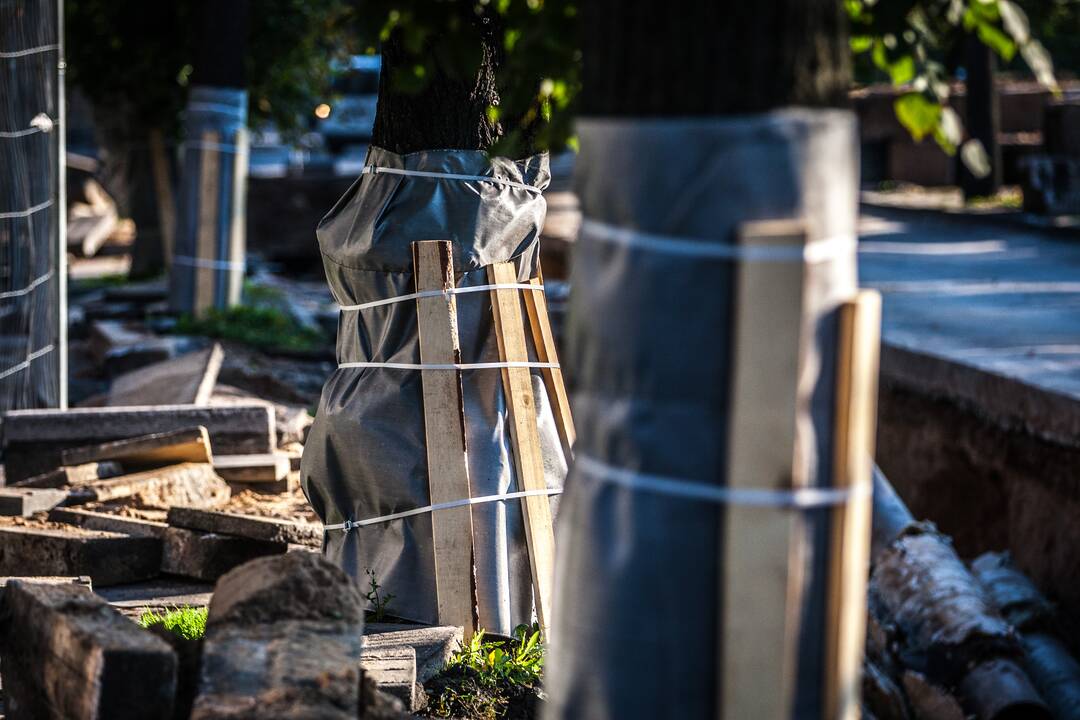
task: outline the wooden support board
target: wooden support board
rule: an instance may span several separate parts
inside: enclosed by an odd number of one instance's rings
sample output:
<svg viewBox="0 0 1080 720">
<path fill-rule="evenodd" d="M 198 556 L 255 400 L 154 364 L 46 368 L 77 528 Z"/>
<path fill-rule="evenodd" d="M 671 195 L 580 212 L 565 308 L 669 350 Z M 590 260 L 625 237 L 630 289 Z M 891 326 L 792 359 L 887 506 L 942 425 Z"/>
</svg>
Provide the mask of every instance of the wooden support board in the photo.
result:
<svg viewBox="0 0 1080 720">
<path fill-rule="evenodd" d="M 839 341 L 837 358 L 834 483 L 837 487 L 851 487 L 854 493 L 847 504 L 836 508 L 832 515 L 825 669 L 826 676 L 824 717 L 839 720 L 857 720 L 860 716 L 860 686 L 866 615 L 866 587 L 869 570 L 872 505 L 872 468 L 875 436 L 878 365 L 880 345 L 881 299 L 877 291 L 863 290 L 853 300 L 842 305 L 839 312 Z"/>
<path fill-rule="evenodd" d="M 205 131 L 201 138 L 198 214 L 195 258 L 212 263 L 217 257 L 219 177 L 220 173 L 220 136 L 217 132 Z M 218 271 L 210 267 L 192 267 L 194 294 L 193 314 L 198 317 L 204 315 L 208 309 L 214 306 L 216 278 Z"/>
<path fill-rule="evenodd" d="M 733 504 L 725 506 L 721 537 L 719 587 L 721 603 L 718 717 L 728 720 L 789 718 L 792 714 L 798 629 L 798 599 L 790 593 L 801 585 L 793 555 L 799 518 L 789 511 Z M 799 259 L 784 262 L 740 261 L 735 268 L 733 360 L 727 479 L 731 488 L 789 489 L 805 482 L 794 474 L 798 393 L 806 265 Z M 754 222 L 740 227 L 740 247 L 803 246 L 806 238 L 801 224 L 789 222 Z"/>
<path fill-rule="evenodd" d="M 541 362 L 558 363 L 558 354 L 549 318 L 543 287 L 542 273 L 538 270 L 538 276 L 530 280 L 530 284 L 537 288 L 537 291 L 528 291 L 523 293 L 538 359 Z M 573 447 L 576 441 L 576 432 L 561 368 L 543 368 L 542 373 L 565 457 L 568 465 L 573 456 Z"/>
<path fill-rule="evenodd" d="M 241 303 L 244 272 L 243 266 L 246 249 L 246 217 L 247 177 L 249 161 L 249 131 L 242 127 L 237 130 L 233 140 L 235 149 L 233 161 L 231 211 L 227 261 L 234 264 L 226 271 L 220 272 L 219 277 L 227 277 L 226 287 L 222 294 L 228 307 Z"/>
<path fill-rule="evenodd" d="M 546 488 L 530 369 L 526 367 L 502 368 L 503 387 L 506 397 L 518 483 L 521 490 L 542 490 Z M 549 626 L 554 568 L 554 538 L 549 496 L 537 495 L 522 498 L 523 511 L 537 615 L 543 634 Z M 529 362 L 519 296 L 521 291 L 514 289 L 491 290 L 495 330 L 501 359 L 505 362 Z M 493 284 L 512 284 L 517 282 L 516 271 L 512 263 L 500 263 L 488 267 L 489 281 Z"/>
<path fill-rule="evenodd" d="M 163 256 L 166 268 L 171 267 L 175 241 L 176 210 L 168 158 L 162 130 L 156 128 L 149 131 L 149 148 L 159 219 Z"/>
<path fill-rule="evenodd" d="M 450 502 L 472 497 L 469 480 L 460 371 L 456 370 L 422 370 L 422 379 L 430 504 Z M 476 609 L 473 584 L 473 537 L 471 507 L 465 506 L 431 512 L 439 624 L 463 626 L 467 639 L 476 631 Z M 460 363 L 460 348 L 457 327 L 455 295 L 417 298 L 418 329 L 420 360 L 426 364 Z M 416 291 L 444 290 L 454 287 L 452 244 L 448 241 L 422 241 L 412 243 Z"/>
</svg>

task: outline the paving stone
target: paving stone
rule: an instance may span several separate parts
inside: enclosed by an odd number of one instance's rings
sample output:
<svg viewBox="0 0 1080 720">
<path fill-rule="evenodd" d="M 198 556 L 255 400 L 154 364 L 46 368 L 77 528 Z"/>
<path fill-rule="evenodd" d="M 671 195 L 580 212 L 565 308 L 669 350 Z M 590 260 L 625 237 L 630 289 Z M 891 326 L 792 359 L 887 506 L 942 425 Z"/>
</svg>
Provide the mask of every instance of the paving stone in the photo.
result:
<svg viewBox="0 0 1080 720">
<path fill-rule="evenodd" d="M 211 466 L 206 463 L 183 463 L 93 482 L 78 484 L 69 489 L 72 496 L 84 502 L 107 502 L 120 499 L 128 499 L 144 507 L 167 508 L 176 504 L 206 507 L 215 507 L 226 503 L 231 495 L 230 487 L 215 474 Z"/>
<path fill-rule="evenodd" d="M 321 548 L 323 533 L 322 526 L 303 524 L 266 517 L 262 517 L 187 507 L 171 507 L 168 514 L 168 523 L 172 526 L 226 535 L 243 537 L 270 542 L 300 544 Z"/>
<path fill-rule="evenodd" d="M 68 492 L 64 490 L 36 488 L 0 488 L 0 516 L 12 516 L 27 517 L 36 513 L 47 511 L 65 502 L 68 498 Z"/>
<path fill-rule="evenodd" d="M 424 683 L 443 669 L 453 653 L 461 647 L 463 640 L 463 631 L 462 627 L 446 626 L 433 626 L 375 623 L 366 623 L 363 641 L 366 654 L 368 649 L 411 648 L 415 651 L 416 671 L 416 681 Z"/>
<path fill-rule="evenodd" d="M 208 432 L 205 427 L 196 426 L 160 433 L 147 434 L 121 440 L 76 447 L 62 451 L 61 458 L 64 465 L 77 465 L 81 463 L 112 461 L 122 463 L 131 470 L 185 462 L 212 462 L 211 446 Z"/>
<path fill-rule="evenodd" d="M 151 364 L 118 376 L 114 379 L 105 404 L 111 406 L 204 405 L 208 403 L 219 373 L 224 355 L 221 346 L 216 343 L 209 348 L 160 362 Z"/>
<path fill-rule="evenodd" d="M 416 657 L 415 650 L 410 646 L 387 647 L 369 647 L 365 645 L 360 660 L 360 666 L 364 673 L 372 678 L 380 690 L 401 700 L 407 710 L 416 710 L 415 691 L 417 678 Z"/>
<path fill-rule="evenodd" d="M 162 555 L 162 542 L 156 538 L 134 537 L 117 533 L 89 531 L 74 527 L 67 530 L 31 527 L 0 527 L 0 575 L 19 576 L 90 576 L 94 584 L 102 586 L 137 581 L 156 576 L 160 570 Z"/>
<path fill-rule="evenodd" d="M 53 522 L 69 524 L 86 529 L 120 533 L 140 537 L 148 537 L 163 538 L 165 529 L 169 526 L 164 523 L 74 508 L 64 508 L 58 507 L 50 511 L 48 519 Z"/>
<path fill-rule="evenodd" d="M 263 556 L 285 554 L 288 545 L 281 543 L 274 543 L 210 533 L 206 533 L 175 527 L 165 529 L 161 571 L 209 582 L 215 581 L 230 570 L 249 561 Z"/>
</svg>

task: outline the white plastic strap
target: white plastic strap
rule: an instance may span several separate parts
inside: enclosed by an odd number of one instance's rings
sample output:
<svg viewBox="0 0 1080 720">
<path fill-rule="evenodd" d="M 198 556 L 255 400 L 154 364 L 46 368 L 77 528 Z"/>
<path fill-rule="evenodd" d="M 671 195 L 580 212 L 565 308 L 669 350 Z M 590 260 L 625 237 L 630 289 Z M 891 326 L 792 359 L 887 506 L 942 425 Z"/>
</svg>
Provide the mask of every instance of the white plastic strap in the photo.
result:
<svg viewBox="0 0 1080 720">
<path fill-rule="evenodd" d="M 869 492 L 867 485 L 838 488 L 820 487 L 805 487 L 782 490 L 747 488 L 734 488 L 707 484 L 697 481 L 640 473 L 615 467 L 577 452 L 573 465 L 593 478 L 632 489 L 721 504 L 803 510 L 844 504 L 854 495 Z"/>
<path fill-rule="evenodd" d="M 0 131 L 0 138 L 16 138 L 25 136 L 44 131 L 41 127 L 31 127 L 22 130 L 14 131 Z"/>
<path fill-rule="evenodd" d="M 857 251 L 857 240 L 853 237 L 839 236 L 812 241 L 804 245 L 744 246 L 720 244 L 713 239 L 704 238 L 693 240 L 683 237 L 660 235 L 622 228 L 586 218 L 582 220 L 581 232 L 598 240 L 646 251 L 681 256 L 764 262 L 798 262 L 817 263 Z"/>
<path fill-rule="evenodd" d="M 383 523 L 403 518 L 441 510 L 498 501 L 535 496 L 549 496 L 563 493 L 561 487 L 552 489 L 531 490 L 468 498 L 431 505 L 369 519 L 357 521 L 348 520 L 343 523 L 325 525 L 323 530 L 342 530 L 347 533 L 350 529 Z"/>
<path fill-rule="evenodd" d="M 232 261 L 202 258 L 198 258 L 184 255 L 173 255 L 173 263 L 199 268 L 218 270 L 234 270 L 243 271 L 246 264 L 242 261 Z"/>
<path fill-rule="evenodd" d="M 17 51 L 0 51 L 0 58 L 4 59 L 13 58 L 17 58 L 59 49 L 59 44 L 50 44 Z"/>
<path fill-rule="evenodd" d="M 33 361 L 52 351 L 55 347 L 51 344 L 32 353 L 23 361 L 7 369 L 0 373 L 0 379 L 3 379 L 11 375 L 21 371 L 27 369 Z"/>
<path fill-rule="evenodd" d="M 543 291 L 543 286 L 538 286 L 522 283 L 505 283 L 503 284 L 487 284 L 478 286 L 449 288 L 445 290 L 434 290 L 422 291 L 369 302 L 353 305 L 343 306 L 339 308 L 342 312 L 349 311 L 355 311 L 422 298 L 456 295 L 480 292 L 499 289 L 521 289 Z"/>
<path fill-rule="evenodd" d="M 410 170 L 369 165 L 362 168 L 361 174 L 389 174 L 443 180 L 460 180 L 485 182 L 504 185 L 537 193 L 542 193 L 541 189 L 519 182 L 493 176 L 474 175 Z"/>
<path fill-rule="evenodd" d="M 0 299 L 5 299 L 13 297 L 18 297 L 28 293 L 52 277 L 53 273 L 51 270 L 31 281 L 28 285 L 23 288 L 4 292 L 0 292 Z"/>
<path fill-rule="evenodd" d="M 51 199 L 44 202 L 21 211 L 13 211 L 0 213 L 0 219 L 16 218 L 27 217 L 49 207 L 53 204 L 53 200 Z"/>
<path fill-rule="evenodd" d="M 561 366 L 557 363 L 509 361 L 507 362 L 458 363 L 434 364 L 385 362 L 349 362 L 339 363 L 338 368 L 380 368 L 410 370 L 468 370 L 514 368 L 548 368 L 557 369 Z"/>
</svg>

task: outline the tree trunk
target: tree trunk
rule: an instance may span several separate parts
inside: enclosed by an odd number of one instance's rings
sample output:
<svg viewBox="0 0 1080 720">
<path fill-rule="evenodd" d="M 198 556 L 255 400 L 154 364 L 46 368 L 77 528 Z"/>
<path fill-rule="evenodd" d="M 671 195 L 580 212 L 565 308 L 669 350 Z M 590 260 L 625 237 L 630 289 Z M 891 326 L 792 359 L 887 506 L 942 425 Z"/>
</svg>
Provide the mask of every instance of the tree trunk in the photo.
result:
<svg viewBox="0 0 1080 720">
<path fill-rule="evenodd" d="M 986 151 L 991 173 L 983 177 L 976 177 L 962 161 L 959 165 L 960 185 L 966 198 L 995 195 L 1001 185 L 1001 153 L 997 138 L 1000 127 L 1000 109 L 994 82 L 996 60 L 992 50 L 972 34 L 966 40 L 966 105 L 965 120 L 969 137 L 981 142 Z"/>
<path fill-rule="evenodd" d="M 720 115 L 763 112 L 785 106 L 846 107 L 850 78 L 850 59 L 844 10 L 838 0 L 761 0 L 752 3 L 680 2 L 674 7 L 647 0 L 592 0 L 582 5 L 583 49 L 584 60 L 582 106 L 585 115 L 643 116 Z"/>
<path fill-rule="evenodd" d="M 411 72 L 416 62 L 405 48 L 400 32 L 396 30 L 382 46 L 382 63 L 377 110 L 372 139 L 373 145 L 400 154 L 436 149 L 489 150 L 503 135 L 503 127 L 488 118 L 488 107 L 500 104 L 495 75 L 502 59 L 501 34 L 496 31 L 494 21 L 482 26 L 471 11 L 466 18 L 476 29 L 481 51 L 479 64 L 470 77 L 461 77 L 443 64 L 436 53 L 429 52 L 439 38 L 429 40 L 425 49 L 432 60 L 433 72 L 420 92 L 408 92 L 394 89 L 395 75 Z"/>
</svg>

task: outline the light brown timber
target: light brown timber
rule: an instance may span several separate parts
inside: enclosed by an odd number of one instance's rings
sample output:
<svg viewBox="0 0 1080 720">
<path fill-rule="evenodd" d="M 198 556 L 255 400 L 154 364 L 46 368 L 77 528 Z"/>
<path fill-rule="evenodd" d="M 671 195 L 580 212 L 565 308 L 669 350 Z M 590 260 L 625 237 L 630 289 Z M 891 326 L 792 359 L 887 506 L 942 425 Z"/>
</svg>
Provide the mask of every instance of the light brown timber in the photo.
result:
<svg viewBox="0 0 1080 720">
<path fill-rule="evenodd" d="M 202 148 L 200 154 L 199 198 L 196 247 L 196 259 L 207 262 L 217 260 L 218 207 L 220 164 L 220 135 L 212 131 L 205 131 L 202 136 Z M 210 267 L 195 266 L 193 270 L 194 284 L 194 301 L 193 314 L 197 317 L 204 315 L 206 311 L 214 305 L 216 278 L 218 271 Z"/>
<path fill-rule="evenodd" d="M 460 371 L 456 370 L 422 370 L 422 379 L 429 492 L 431 505 L 471 498 Z M 439 624 L 463 626 L 466 638 L 473 636 L 477 624 L 473 582 L 473 536 L 471 507 L 464 506 L 431 513 Z M 455 295 L 417 298 L 418 333 L 420 360 L 426 364 L 460 363 L 460 348 L 457 327 Z M 454 287 L 452 244 L 448 241 L 420 241 L 412 244 L 416 291 L 445 290 Z"/>
<path fill-rule="evenodd" d="M 536 409 L 530 370 L 526 367 L 510 367 L 501 369 L 510 423 L 512 443 L 520 490 L 546 490 L 546 485 L 537 424 Z M 549 626 L 554 568 L 554 540 L 552 518 L 548 496 L 537 495 L 521 498 L 538 621 L 544 634 Z M 525 362 L 529 361 L 518 289 L 496 289 L 491 291 L 495 333 L 498 341 L 500 360 L 504 362 Z M 511 284 L 517 282 L 516 271 L 512 263 L 498 263 L 488 267 L 489 282 L 493 284 Z"/>
<path fill-rule="evenodd" d="M 538 266 L 537 278 L 531 278 L 530 283 L 538 290 L 522 292 L 539 362 L 559 364 L 557 349 L 548 314 L 546 299 L 543 289 L 543 276 Z M 573 447 L 576 441 L 576 433 L 561 367 L 541 369 L 565 458 L 568 464 L 573 456 Z"/>
</svg>

